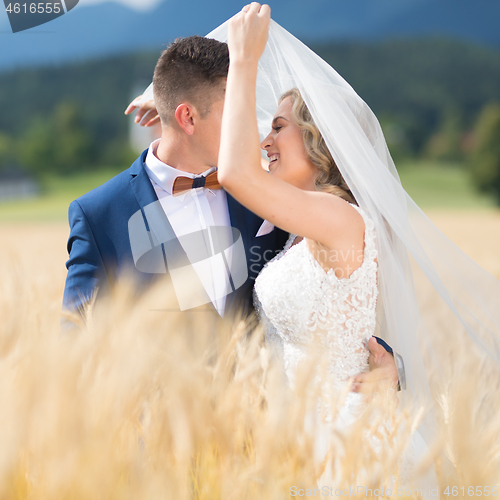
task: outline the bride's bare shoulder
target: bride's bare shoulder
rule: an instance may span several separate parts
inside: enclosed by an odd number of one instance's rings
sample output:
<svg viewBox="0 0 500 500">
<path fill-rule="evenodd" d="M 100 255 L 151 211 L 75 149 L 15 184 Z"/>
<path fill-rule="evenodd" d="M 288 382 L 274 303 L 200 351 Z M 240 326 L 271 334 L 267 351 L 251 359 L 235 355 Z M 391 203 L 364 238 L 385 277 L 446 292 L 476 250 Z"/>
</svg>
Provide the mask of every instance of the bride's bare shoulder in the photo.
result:
<svg viewBox="0 0 500 500">
<path fill-rule="evenodd" d="M 360 265 L 359 255 L 363 255 L 364 245 L 365 223 L 364 218 L 356 206 L 335 195 L 330 194 L 323 198 L 323 213 L 327 215 L 322 222 L 323 230 L 321 241 L 306 238 L 309 250 L 322 267 L 327 271 L 333 268 L 337 277 L 347 277 Z"/>
<path fill-rule="evenodd" d="M 363 217 L 358 208 L 337 195 L 322 192 L 317 194 L 316 199 L 320 206 L 317 213 L 320 219 L 315 222 L 322 228 L 319 232 L 321 239 L 315 241 L 324 248 L 334 249 L 343 248 L 353 245 L 363 247 L 365 224 Z"/>
<path fill-rule="evenodd" d="M 351 228 L 354 230 L 364 230 L 365 222 L 357 206 L 349 202 L 337 195 L 329 193 L 319 193 L 318 197 L 326 216 L 324 221 L 331 225 L 341 227 L 345 229 L 346 227 Z"/>
</svg>

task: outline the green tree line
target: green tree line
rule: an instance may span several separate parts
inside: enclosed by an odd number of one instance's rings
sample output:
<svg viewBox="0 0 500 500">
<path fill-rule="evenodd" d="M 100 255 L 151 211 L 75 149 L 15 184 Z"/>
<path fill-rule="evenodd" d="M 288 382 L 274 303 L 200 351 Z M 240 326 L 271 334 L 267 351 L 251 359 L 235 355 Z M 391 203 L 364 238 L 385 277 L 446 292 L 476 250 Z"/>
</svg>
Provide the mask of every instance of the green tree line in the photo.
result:
<svg viewBox="0 0 500 500">
<path fill-rule="evenodd" d="M 497 164 L 495 144 L 500 143 L 494 117 L 496 102 L 500 102 L 500 50 L 447 39 L 400 39 L 373 44 L 361 43 L 334 43 L 310 46 L 345 78 L 372 108 L 382 123 L 391 152 L 397 161 L 408 157 L 458 161 L 469 167 L 479 187 L 490 191 L 495 184 Z M 135 155 L 130 149 L 128 138 L 130 119 L 122 114 L 132 96 L 133 88 L 147 85 L 150 81 L 159 52 L 149 52 L 49 67 L 22 69 L 0 73 L 0 166 L 11 163 L 25 167 L 38 174 L 45 172 L 67 173 L 113 165 L 126 168 Z"/>
</svg>

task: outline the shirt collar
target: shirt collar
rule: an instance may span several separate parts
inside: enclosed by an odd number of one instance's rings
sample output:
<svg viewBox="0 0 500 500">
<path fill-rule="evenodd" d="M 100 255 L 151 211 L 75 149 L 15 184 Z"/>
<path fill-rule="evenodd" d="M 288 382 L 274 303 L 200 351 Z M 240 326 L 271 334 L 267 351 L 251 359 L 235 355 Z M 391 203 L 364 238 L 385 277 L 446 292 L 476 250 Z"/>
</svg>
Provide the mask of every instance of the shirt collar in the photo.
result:
<svg viewBox="0 0 500 500">
<path fill-rule="evenodd" d="M 172 189 L 175 179 L 180 176 L 194 179 L 198 177 L 206 176 L 217 170 L 217 167 L 212 167 L 200 174 L 195 174 L 187 172 L 181 171 L 162 162 L 156 155 L 156 154 L 160 139 L 157 139 L 151 143 L 145 161 L 145 169 L 150 179 L 151 179 L 168 193 L 172 195 Z"/>
</svg>

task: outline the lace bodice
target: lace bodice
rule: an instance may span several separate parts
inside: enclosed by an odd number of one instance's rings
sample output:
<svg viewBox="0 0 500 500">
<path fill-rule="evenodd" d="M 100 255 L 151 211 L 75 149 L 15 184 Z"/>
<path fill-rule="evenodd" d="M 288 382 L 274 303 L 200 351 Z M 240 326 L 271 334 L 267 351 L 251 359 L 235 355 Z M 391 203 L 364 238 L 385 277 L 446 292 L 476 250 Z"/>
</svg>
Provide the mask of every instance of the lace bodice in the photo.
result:
<svg viewBox="0 0 500 500">
<path fill-rule="evenodd" d="M 368 370 L 368 355 L 367 342 L 374 333 L 376 324 L 377 276 L 377 253 L 374 223 L 361 208 L 354 205 L 363 218 L 365 225 L 363 262 L 348 278 L 338 278 L 332 268 L 327 273 L 310 252 L 305 239 L 293 246 L 295 235 L 291 235 L 284 248 L 277 256 L 265 265 L 255 282 L 254 295 L 255 306 L 265 330 L 266 341 L 273 352 L 283 359 L 290 383 L 298 363 L 306 356 L 306 352 L 312 341 L 316 341 L 328 356 L 328 367 L 334 382 L 343 382 L 352 376 Z"/>
<path fill-rule="evenodd" d="M 365 224 L 363 262 L 348 278 L 339 279 L 333 270 L 326 272 L 310 251 L 305 239 L 293 246 L 296 235 L 291 235 L 282 251 L 265 265 L 255 282 L 254 293 L 255 306 L 265 330 L 266 342 L 271 350 L 284 364 L 283 368 L 293 388 L 297 366 L 310 352 L 308 348 L 313 340 L 318 340 L 322 352 L 326 354 L 333 389 L 345 389 L 347 378 L 368 370 L 368 355 L 367 342 L 374 333 L 376 325 L 377 277 L 378 268 L 375 226 L 373 222 L 361 208 L 353 205 L 362 216 Z M 348 392 L 335 412 L 331 409 L 328 399 L 319 399 L 317 409 L 327 409 L 324 421 L 320 413 L 307 415 L 307 422 L 315 426 L 314 459 L 324 471 L 318 481 L 318 485 L 337 486 L 341 484 L 342 473 L 339 463 L 325 465 L 331 444 L 335 437 L 351 427 L 364 410 L 365 402 L 361 393 Z M 412 484 L 416 456 L 422 458 L 428 454 L 428 449 L 417 431 L 413 435 L 409 448 L 403 453 L 399 470 L 399 484 Z M 376 435 L 367 429 L 363 436 L 370 441 L 376 453 L 380 453 L 385 442 L 380 436 L 384 436 L 390 427 L 390 422 L 387 427 L 381 424 Z M 422 484 L 437 485 L 437 481 L 431 470 Z M 338 469 L 338 475 L 333 477 L 330 471 Z"/>
</svg>

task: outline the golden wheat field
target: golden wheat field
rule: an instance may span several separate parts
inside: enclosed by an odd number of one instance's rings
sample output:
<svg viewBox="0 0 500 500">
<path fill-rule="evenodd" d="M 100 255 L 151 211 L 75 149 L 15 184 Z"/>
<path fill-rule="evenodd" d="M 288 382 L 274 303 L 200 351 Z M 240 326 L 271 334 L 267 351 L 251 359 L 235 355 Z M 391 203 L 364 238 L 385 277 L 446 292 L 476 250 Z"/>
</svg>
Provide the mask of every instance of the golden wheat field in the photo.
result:
<svg viewBox="0 0 500 500">
<path fill-rule="evenodd" d="M 61 335 L 59 326 L 62 295 L 65 280 L 66 242 L 69 230 L 65 224 L 1 224 L 0 229 L 0 500 L 175 499 L 279 499 L 301 497 L 422 498 L 422 490 L 405 488 L 396 494 L 400 479 L 399 458 L 418 415 L 398 412 L 393 396 L 382 391 L 349 436 L 338 437 L 339 471 L 354 489 L 338 490 L 319 489 L 316 480 L 322 471 L 312 459 L 314 438 L 303 423 L 313 399 L 307 389 L 307 375 L 297 386 L 297 395 L 284 391 L 278 372 L 274 370 L 258 330 L 249 335 L 246 324 L 222 325 L 203 315 L 162 317 L 147 311 L 148 296 L 134 300 L 125 287 L 115 291 L 114 298 L 95 310 L 82 334 Z M 418 466 L 423 474 L 434 464 L 440 485 L 435 491 L 423 492 L 429 498 L 464 498 L 500 495 L 500 385 L 498 372 L 453 340 L 453 332 L 442 332 L 453 359 L 453 379 L 442 393 L 441 439 Z M 429 215 L 441 230 L 484 268 L 500 279 L 500 211 L 475 212 L 433 212 Z M 376 452 L 365 430 L 377 435 L 381 418 L 392 419 L 386 447 Z M 444 450 L 452 462 L 452 470 L 445 473 L 439 458 Z"/>
</svg>

